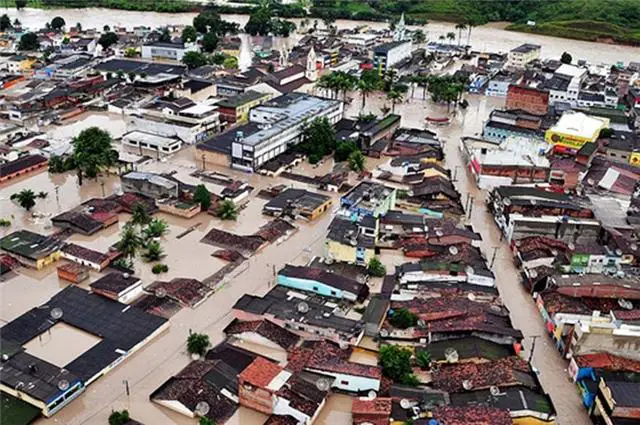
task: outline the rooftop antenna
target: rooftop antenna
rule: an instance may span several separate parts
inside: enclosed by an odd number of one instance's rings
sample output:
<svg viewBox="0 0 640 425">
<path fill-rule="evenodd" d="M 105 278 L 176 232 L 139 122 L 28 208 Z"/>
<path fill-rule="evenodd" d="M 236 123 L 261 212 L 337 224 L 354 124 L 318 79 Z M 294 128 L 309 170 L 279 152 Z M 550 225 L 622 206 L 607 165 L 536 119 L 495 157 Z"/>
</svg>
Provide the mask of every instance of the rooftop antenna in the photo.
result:
<svg viewBox="0 0 640 425">
<path fill-rule="evenodd" d="M 444 235 L 443 231 L 439 229 L 436 229 L 435 232 L 436 236 L 440 238 L 441 237 Z"/>
<path fill-rule="evenodd" d="M 309 310 L 309 306 L 306 302 L 302 301 L 297 304 L 297 311 L 302 314 L 304 314 L 308 312 Z"/>
<path fill-rule="evenodd" d="M 454 363 L 458 362 L 459 358 L 459 354 L 455 348 L 451 347 L 447 347 L 444 352 L 445 358 L 448 363 Z"/>
<path fill-rule="evenodd" d="M 574 251 L 576 248 L 574 243 L 570 242 L 567 245 L 567 246 L 570 251 Z"/>
<path fill-rule="evenodd" d="M 63 379 L 61 379 L 57 384 L 58 389 L 62 391 L 66 391 L 69 387 L 69 383 L 67 380 Z"/>
<path fill-rule="evenodd" d="M 207 415 L 209 413 L 210 409 L 210 405 L 205 401 L 201 401 L 199 402 L 198 402 L 195 408 L 195 413 L 200 416 L 203 417 Z"/>
<path fill-rule="evenodd" d="M 633 310 L 633 304 L 632 302 L 621 298 L 622 299 L 618 299 L 618 303 L 620 307 L 626 310 Z"/>
<path fill-rule="evenodd" d="M 320 391 L 325 392 L 329 390 L 330 386 L 330 382 L 328 379 L 324 378 L 321 378 L 316 381 L 316 388 Z"/>
<path fill-rule="evenodd" d="M 416 321 L 418 322 L 416 323 L 419 328 L 425 328 L 426 326 L 426 322 L 424 320 L 420 319 Z"/>
<path fill-rule="evenodd" d="M 529 272 L 529 276 L 533 279 L 537 278 L 538 276 L 538 272 L 534 269 Z"/>
<path fill-rule="evenodd" d="M 54 307 L 50 312 L 50 317 L 54 320 L 59 320 L 63 315 L 63 310 L 59 307 Z"/>
<path fill-rule="evenodd" d="M 474 302 L 476 299 L 476 297 L 474 293 L 469 293 L 467 296 L 468 300 Z"/>
</svg>

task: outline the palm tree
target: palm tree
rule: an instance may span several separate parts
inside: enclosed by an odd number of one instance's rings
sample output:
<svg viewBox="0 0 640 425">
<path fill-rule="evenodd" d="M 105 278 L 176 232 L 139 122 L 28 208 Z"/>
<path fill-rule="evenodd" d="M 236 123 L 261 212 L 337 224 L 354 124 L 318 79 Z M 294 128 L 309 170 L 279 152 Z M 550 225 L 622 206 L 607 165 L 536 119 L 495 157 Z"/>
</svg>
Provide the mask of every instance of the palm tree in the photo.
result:
<svg viewBox="0 0 640 425">
<path fill-rule="evenodd" d="M 467 36 L 467 45 L 470 45 L 470 40 L 472 29 L 477 26 L 476 25 L 473 21 L 471 21 L 467 22 L 468 33 Z"/>
<path fill-rule="evenodd" d="M 236 206 L 233 201 L 229 200 L 224 200 L 217 206 L 216 213 L 219 218 L 223 220 L 236 220 L 238 216 L 238 211 Z"/>
<path fill-rule="evenodd" d="M 357 88 L 360 92 L 362 96 L 362 110 L 364 110 L 366 102 L 366 98 L 370 93 L 374 92 L 379 89 L 380 84 L 380 80 L 377 71 L 373 70 L 366 70 L 362 72 L 359 80 L 357 82 Z"/>
<path fill-rule="evenodd" d="M 446 34 L 446 38 L 449 40 L 450 44 L 454 41 L 456 37 L 454 32 L 450 32 Z"/>
<path fill-rule="evenodd" d="M 455 27 L 456 30 L 458 30 L 458 46 L 460 46 L 461 41 L 462 31 L 466 29 L 467 27 L 468 26 L 464 23 L 458 23 Z"/>
<path fill-rule="evenodd" d="M 134 257 L 136 252 L 141 245 L 142 241 L 135 227 L 127 223 L 120 234 L 120 240 L 116 244 L 116 249 L 123 255 L 130 258 Z"/>
<path fill-rule="evenodd" d="M 155 241 L 151 241 L 146 245 L 146 250 L 143 254 L 143 256 L 148 262 L 157 261 L 161 260 L 165 256 L 164 252 L 159 242 Z"/>
<path fill-rule="evenodd" d="M 413 43 L 416 44 L 421 44 L 425 42 L 426 40 L 426 36 L 423 30 L 419 29 L 413 33 Z"/>
<path fill-rule="evenodd" d="M 395 90 L 391 90 L 387 95 L 387 99 L 390 100 L 392 105 L 391 110 L 392 113 L 395 113 L 395 107 L 396 103 L 401 102 L 404 98 L 403 94 L 399 91 Z"/>
<path fill-rule="evenodd" d="M 413 74 L 409 77 L 409 81 L 411 84 L 411 98 L 415 97 L 414 96 L 415 89 L 417 85 L 420 85 L 423 79 L 419 74 Z"/>
<path fill-rule="evenodd" d="M 348 163 L 351 170 L 359 173 L 365 170 L 365 161 L 366 161 L 364 156 L 360 150 L 355 150 L 349 155 L 348 159 Z"/>
<path fill-rule="evenodd" d="M 28 211 L 35 206 L 37 196 L 33 190 L 29 189 L 24 189 L 19 192 L 12 194 L 9 198 L 14 201 L 23 208 Z"/>
<path fill-rule="evenodd" d="M 445 35 L 441 35 L 437 38 L 442 42 L 444 42 L 445 38 L 446 38 Z"/>
<path fill-rule="evenodd" d="M 168 229 L 168 224 L 164 220 L 158 219 L 152 219 L 144 230 L 145 235 L 149 238 L 153 238 L 160 237 L 167 233 Z"/>
<path fill-rule="evenodd" d="M 140 226 L 148 224 L 151 220 L 149 212 L 146 205 L 142 202 L 138 202 L 133 205 L 131 223 L 134 225 L 140 225 Z"/>
</svg>

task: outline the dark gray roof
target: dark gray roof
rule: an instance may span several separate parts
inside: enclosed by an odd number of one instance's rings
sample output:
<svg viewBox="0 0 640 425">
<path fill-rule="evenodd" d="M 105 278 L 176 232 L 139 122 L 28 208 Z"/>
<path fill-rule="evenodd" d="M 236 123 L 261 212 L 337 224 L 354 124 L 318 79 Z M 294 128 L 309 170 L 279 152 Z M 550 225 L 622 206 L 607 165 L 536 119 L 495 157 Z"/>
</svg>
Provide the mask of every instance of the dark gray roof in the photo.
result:
<svg viewBox="0 0 640 425">
<path fill-rule="evenodd" d="M 527 410 L 551 415 L 555 414 L 555 409 L 548 395 L 539 393 L 532 389 L 524 386 L 505 387 L 500 388 L 501 395 L 493 398 L 489 390 L 481 390 L 475 391 L 454 393 L 450 394 L 452 406 L 472 406 L 485 405 L 512 411 L 518 411 Z"/>
<path fill-rule="evenodd" d="M 489 360 L 496 360 L 513 355 L 513 350 L 506 346 L 475 337 L 466 337 L 468 338 L 455 339 L 430 343 L 425 348 L 431 355 L 433 360 L 446 361 L 445 352 L 448 348 L 452 348 L 456 350 L 460 359 L 464 359 L 481 358 Z"/>
<path fill-rule="evenodd" d="M 301 266 L 285 265 L 285 267 L 278 272 L 278 274 L 287 277 L 307 280 L 320 282 L 337 289 L 347 291 L 359 295 L 368 285 L 358 282 L 358 281 L 316 268 Z"/>
<path fill-rule="evenodd" d="M 355 246 L 363 248 L 375 248 L 375 238 L 362 234 L 357 223 L 341 217 L 337 217 L 330 223 L 327 239 L 333 240 L 345 245 L 353 245 L 352 241 L 356 240 Z"/>
<path fill-rule="evenodd" d="M 0 177 L 4 177 L 20 171 L 27 168 L 43 163 L 47 163 L 47 159 L 43 156 L 39 155 L 25 155 L 11 162 L 5 163 L 0 166 Z"/>
<path fill-rule="evenodd" d="M 112 272 L 107 274 L 90 284 L 91 290 L 99 290 L 118 294 L 128 288 L 137 284 L 140 280 L 139 278 L 118 272 Z"/>
<path fill-rule="evenodd" d="M 184 74 L 186 70 L 186 66 L 178 64 L 165 64 L 154 62 L 147 62 L 128 59 L 113 59 L 100 63 L 94 66 L 96 70 L 104 72 L 116 72 L 120 70 L 126 73 L 130 72 L 134 72 L 139 74 L 143 72 L 150 76 L 162 73 L 176 75 L 176 76 Z"/>
<path fill-rule="evenodd" d="M 386 54 L 391 50 L 397 47 L 406 43 L 410 43 L 410 41 L 396 41 L 392 42 L 386 43 L 376 46 L 374 49 L 374 53 L 377 54 Z"/>
<path fill-rule="evenodd" d="M 41 235 L 27 230 L 18 230 L 0 239 L 0 248 L 8 253 L 27 258 L 34 261 L 46 257 L 52 253 L 60 250 L 62 243 L 57 239 L 53 237 Z"/>
<path fill-rule="evenodd" d="M 329 196 L 301 189 L 290 188 L 285 190 L 269 201 L 264 207 L 265 210 L 281 210 L 290 204 L 294 207 L 309 210 L 314 210 L 330 200 Z"/>
<path fill-rule="evenodd" d="M 606 384 L 611 391 L 613 399 L 615 400 L 616 406 L 627 408 L 636 408 L 640 407 L 640 382 L 611 381 L 607 381 Z"/>
</svg>

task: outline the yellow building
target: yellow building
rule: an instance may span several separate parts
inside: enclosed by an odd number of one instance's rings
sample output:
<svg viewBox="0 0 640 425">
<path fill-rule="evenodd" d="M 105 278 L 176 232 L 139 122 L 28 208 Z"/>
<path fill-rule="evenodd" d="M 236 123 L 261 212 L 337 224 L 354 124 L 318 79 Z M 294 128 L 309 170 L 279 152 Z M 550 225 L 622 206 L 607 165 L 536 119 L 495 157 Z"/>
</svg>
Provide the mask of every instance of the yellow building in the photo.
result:
<svg viewBox="0 0 640 425">
<path fill-rule="evenodd" d="M 594 143 L 599 137 L 601 130 L 609 127 L 610 120 L 606 118 L 590 116 L 580 112 L 566 111 L 555 125 L 548 129 L 545 134 L 545 139 L 548 143 L 566 148 L 579 150 L 585 143 Z"/>
<path fill-rule="evenodd" d="M 243 93 L 227 99 L 222 100 L 217 103 L 221 121 L 225 121 L 229 123 L 238 123 L 248 121 L 249 113 L 251 109 L 269 100 L 273 95 L 270 93 L 261 93 L 250 90 Z"/>
<path fill-rule="evenodd" d="M 39 270 L 61 258 L 61 242 L 55 238 L 41 235 L 27 230 L 19 230 L 6 236 L 0 240 L 0 249 L 13 257 L 25 266 L 34 268 Z"/>
<path fill-rule="evenodd" d="M 329 230 L 325 244 L 325 256 L 331 260 L 353 264 L 366 265 L 376 256 L 375 245 L 377 241 L 378 229 L 379 224 L 377 219 L 371 216 L 366 216 L 359 219 L 357 222 L 347 218 L 336 217 L 330 225 Z"/>
<path fill-rule="evenodd" d="M 33 64 L 37 61 L 35 58 L 23 55 L 15 55 L 10 57 L 6 65 L 7 69 L 10 73 L 22 73 L 29 72 L 32 68 Z"/>
</svg>

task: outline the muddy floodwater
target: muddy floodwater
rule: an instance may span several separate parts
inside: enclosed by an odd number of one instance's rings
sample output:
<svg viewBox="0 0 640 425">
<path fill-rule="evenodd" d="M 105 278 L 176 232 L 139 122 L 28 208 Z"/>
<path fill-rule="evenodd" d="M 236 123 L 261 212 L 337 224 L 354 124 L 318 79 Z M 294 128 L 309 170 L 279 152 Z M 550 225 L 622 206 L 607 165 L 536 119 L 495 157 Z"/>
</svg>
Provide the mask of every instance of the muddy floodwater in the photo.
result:
<svg viewBox="0 0 640 425">
<path fill-rule="evenodd" d="M 190 361 L 184 344 L 190 330 L 208 333 L 214 345 L 223 339 L 221 329 L 231 321 L 230 306 L 245 293 L 264 294 L 273 283 L 273 271 L 288 263 L 305 265 L 313 256 L 322 254 L 326 230 L 333 213 L 328 213 L 313 223 L 299 223 L 299 231 L 282 243 L 268 246 L 236 270 L 221 290 L 211 296 L 195 309 L 184 308 L 171 318 L 169 329 L 108 374 L 91 385 L 80 397 L 50 419 L 40 419 L 37 424 L 104 424 L 112 409 L 128 409 L 135 418 L 147 424 L 195 424 L 195 420 L 187 418 L 149 402 L 148 395 Z M 457 177 L 456 185 L 464 200 L 471 195 L 473 207 L 470 222 L 482 236 L 482 251 L 489 257 L 498 246 L 494 272 L 503 301 L 510 310 L 514 326 L 525 334 L 525 349 L 530 349 L 532 337 L 539 336 L 533 355 L 533 364 L 539 371 L 543 387 L 551 396 L 557 410 L 560 425 L 581 425 L 590 423 L 572 384 L 566 375 L 566 361 L 561 358 L 547 335 L 535 305 L 520 283 L 518 273 L 491 217 L 484 207 L 484 196 L 467 177 L 458 150 L 460 136 L 478 134 L 491 109 L 503 106 L 504 99 L 469 95 L 469 108 L 455 113 L 449 126 L 432 128 L 445 140 L 446 164 Z M 256 188 L 237 222 L 223 222 L 204 213 L 188 220 L 160 214 L 170 225 L 170 231 L 161 241 L 167 255 L 165 262 L 170 268 L 163 280 L 179 277 L 205 278 L 220 269 L 225 262 L 210 256 L 217 248 L 198 242 L 214 226 L 240 234 L 252 234 L 269 219 L 260 213 L 265 201 L 255 196 L 258 191 L 272 185 L 283 184 L 310 189 L 307 185 L 280 178 L 271 178 L 219 168 L 214 168 L 219 172 L 247 182 Z M 45 171 L 4 185 L 0 199 L 3 215 L 10 216 L 14 224 L 8 229 L 0 230 L 0 236 L 22 226 L 45 234 L 53 232 L 44 218 L 34 218 L 8 200 L 10 194 L 25 188 L 48 192 L 47 199 L 39 200 L 34 210 L 45 216 L 69 209 L 90 198 L 118 192 L 121 186 L 116 176 L 104 176 L 78 187 L 75 174 L 50 175 Z M 5 322 L 44 302 L 67 284 L 58 279 L 53 266 L 40 271 L 20 269 L 17 275 L 9 276 L 0 285 L 0 319 Z M 424 117 L 446 115 L 446 108 L 423 99 L 419 88 L 414 97 L 396 106 L 396 113 L 402 115 L 402 126 L 424 128 Z M 191 174 L 196 170 L 194 148 L 190 147 L 168 158 L 143 166 L 144 171 L 172 172 L 189 184 L 203 183 Z M 315 423 L 326 425 L 345 425 L 351 423 L 350 398 L 342 395 L 332 395 Z M 119 231 L 128 218 L 124 213 L 119 223 L 92 236 L 73 235 L 69 241 L 103 251 L 118 240 Z M 112 129 L 119 129 L 119 117 L 86 115 L 74 123 L 52 129 L 65 135 L 98 120 Z M 229 423 L 245 425 L 261 425 L 267 417 L 242 407 Z M 333 160 L 315 166 L 305 163 L 293 171 L 307 175 L 322 175 L 332 168 Z M 138 258 L 135 268 L 146 286 L 157 278 L 150 271 L 150 265 Z M 379 114 L 386 101 L 382 95 L 369 97 L 364 111 Z M 407 261 L 400 253 L 383 251 L 381 259 L 389 268 Z M 354 116 L 361 112 L 359 96 L 352 93 L 354 100 L 347 108 L 347 116 Z M 376 357 L 365 352 L 354 353 L 354 361 L 371 365 Z M 194 231 L 179 240 L 176 236 L 197 223 L 201 223 Z M 280 361 L 284 359 L 282 353 L 265 351 L 265 355 Z M 367 168 L 375 168 L 383 159 L 367 159 Z M 214 192 L 222 188 L 208 182 L 203 182 Z M 379 291 L 380 281 L 373 280 L 372 291 Z M 129 397 L 125 393 L 124 380 L 131 390 Z M 100 275 L 93 272 L 89 282 Z M 77 347 L 90 343 L 78 341 Z M 336 202 L 339 195 L 330 194 Z"/>
<path fill-rule="evenodd" d="M 542 45 L 542 57 L 559 57 L 565 51 L 569 51 L 575 59 L 585 59 L 591 62 L 613 64 L 620 60 L 626 63 L 640 58 L 640 48 L 620 45 L 608 45 L 597 43 L 564 39 L 554 37 L 508 31 L 504 30 L 505 24 L 494 23 L 474 28 L 471 34 L 470 43 L 474 50 L 505 52 L 523 43 L 534 43 Z M 144 25 L 154 27 L 169 25 L 189 25 L 197 14 L 191 13 L 168 14 L 164 13 L 128 11 L 96 8 L 76 9 L 25 9 L 18 11 L 14 8 L 2 10 L 13 20 L 17 18 L 28 28 L 40 28 L 57 16 L 62 16 L 69 26 L 80 22 L 84 28 L 93 28 L 102 29 L 104 25 L 126 27 L 130 29 L 135 26 Z M 431 22 L 421 28 L 426 32 L 428 40 L 437 41 L 440 35 L 445 35 L 450 32 L 457 33 L 454 23 Z M 339 20 L 334 24 L 339 28 L 351 28 L 361 25 L 376 29 L 388 28 L 388 24 L 381 22 Z M 223 15 L 226 20 L 232 21 L 244 26 L 248 20 L 248 15 Z M 254 44 L 243 42 L 242 48 L 245 54 Z M 292 19 L 296 24 L 300 24 L 301 19 Z M 318 27 L 323 27 L 322 21 L 318 20 Z M 462 39 L 466 42 L 466 31 Z M 408 28 L 418 28 L 416 25 Z"/>
</svg>

